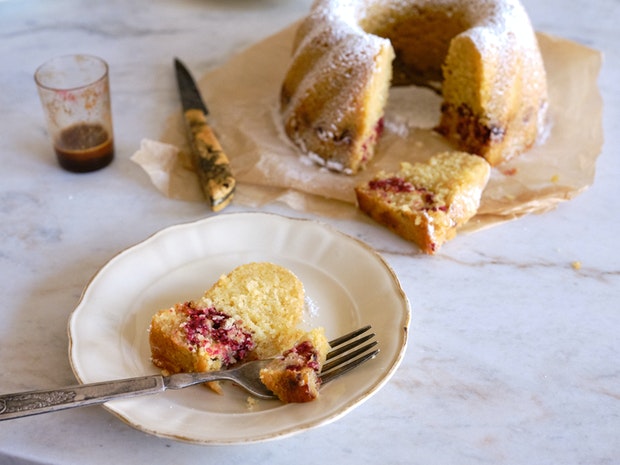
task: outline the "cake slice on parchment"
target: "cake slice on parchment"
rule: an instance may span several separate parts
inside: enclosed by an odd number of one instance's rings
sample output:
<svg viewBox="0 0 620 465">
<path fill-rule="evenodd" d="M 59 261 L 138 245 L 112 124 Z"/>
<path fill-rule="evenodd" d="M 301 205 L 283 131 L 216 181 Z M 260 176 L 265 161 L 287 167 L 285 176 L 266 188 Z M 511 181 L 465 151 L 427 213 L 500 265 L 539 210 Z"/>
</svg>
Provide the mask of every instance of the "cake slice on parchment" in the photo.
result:
<svg viewBox="0 0 620 465">
<path fill-rule="evenodd" d="M 399 171 L 392 173 L 380 172 L 369 181 L 354 187 L 359 208 L 373 219 L 407 240 L 414 242 L 427 254 L 435 254 L 443 244 L 455 236 L 458 228 L 471 219 L 477 212 L 481 196 L 490 176 L 490 165 L 482 157 L 463 152 L 447 151 L 432 156 L 427 162 L 410 164 L 406 162 L 402 163 Z"/>
</svg>

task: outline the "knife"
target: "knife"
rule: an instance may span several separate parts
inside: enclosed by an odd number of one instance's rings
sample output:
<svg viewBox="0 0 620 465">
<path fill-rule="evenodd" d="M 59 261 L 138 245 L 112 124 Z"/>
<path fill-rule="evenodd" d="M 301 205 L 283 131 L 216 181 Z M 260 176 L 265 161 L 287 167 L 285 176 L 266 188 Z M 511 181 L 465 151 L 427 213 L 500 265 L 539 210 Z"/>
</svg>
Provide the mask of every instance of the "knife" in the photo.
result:
<svg viewBox="0 0 620 465">
<path fill-rule="evenodd" d="M 191 149 L 192 160 L 205 196 L 209 200 L 212 210 L 216 212 L 222 210 L 231 202 L 235 190 L 236 182 L 233 176 L 228 158 L 212 130 L 205 119 L 209 111 L 203 101 L 196 83 L 188 70 L 180 60 L 175 58 L 175 70 L 184 114 L 184 118 Z"/>
</svg>

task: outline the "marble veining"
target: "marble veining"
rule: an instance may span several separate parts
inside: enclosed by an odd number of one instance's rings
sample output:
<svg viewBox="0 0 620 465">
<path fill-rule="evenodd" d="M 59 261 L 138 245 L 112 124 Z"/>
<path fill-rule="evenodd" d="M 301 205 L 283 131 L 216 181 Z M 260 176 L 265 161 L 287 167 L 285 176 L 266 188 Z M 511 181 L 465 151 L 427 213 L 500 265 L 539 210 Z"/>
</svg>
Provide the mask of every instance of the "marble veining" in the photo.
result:
<svg viewBox="0 0 620 465">
<path fill-rule="evenodd" d="M 616 244 L 620 232 L 617 175 L 620 171 L 620 55 L 618 44 L 619 1 L 523 1 L 536 28 L 603 51 L 604 60 L 599 83 L 604 102 L 604 144 L 593 187 L 550 212 L 526 217 L 471 234 L 463 234 L 444 246 L 438 255 L 430 258 L 361 215 L 348 218 L 319 217 L 273 203 L 259 210 L 321 220 L 379 250 L 397 274 L 412 304 L 409 344 L 403 362 L 389 383 L 367 402 L 331 424 L 283 440 L 243 446 L 208 447 L 161 439 L 131 428 L 99 406 L 0 422 L 0 464 L 84 464 L 317 463 L 322 463 L 388 464 L 576 464 L 603 465 L 620 463 L 620 256 Z M 185 0 L 174 1 L 0 0 L 0 157 L 0 296 L 0 393 L 73 385 L 75 381 L 68 357 L 67 321 L 89 279 L 114 255 L 168 226 L 209 216 L 206 205 L 168 200 L 159 194 L 130 158 L 144 137 L 157 139 L 169 115 L 179 107 L 171 60 L 179 55 L 198 75 L 223 62 L 239 50 L 290 25 L 308 11 L 311 1 Z M 105 58 L 110 64 L 116 159 L 105 171 L 75 176 L 59 169 L 52 155 L 32 75 L 37 66 L 52 56 L 76 52 L 91 53 Z M 235 203 L 230 212 L 255 210 Z"/>
</svg>

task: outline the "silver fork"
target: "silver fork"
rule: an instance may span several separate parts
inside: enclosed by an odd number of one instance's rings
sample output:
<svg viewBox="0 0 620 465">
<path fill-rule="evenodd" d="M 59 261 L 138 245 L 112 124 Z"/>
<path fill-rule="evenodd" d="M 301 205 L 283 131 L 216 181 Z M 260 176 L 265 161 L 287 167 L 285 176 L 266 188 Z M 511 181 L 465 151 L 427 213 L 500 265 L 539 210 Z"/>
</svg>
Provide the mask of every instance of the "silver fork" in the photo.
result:
<svg viewBox="0 0 620 465">
<path fill-rule="evenodd" d="M 259 372 L 271 360 L 259 360 L 245 363 L 230 369 L 209 372 L 173 374 L 169 376 L 155 375 L 112 381 L 71 386 L 57 389 L 31 391 L 0 395 L 0 421 L 72 408 L 104 403 L 108 401 L 158 393 L 170 389 L 180 389 L 197 384 L 213 381 L 226 380 L 232 381 L 245 389 L 253 396 L 263 399 L 275 399 L 274 394 L 260 381 Z M 366 326 L 328 342 L 332 350 L 327 355 L 327 361 L 322 369 L 320 377 L 324 385 L 374 357 L 379 353 L 379 349 L 375 349 L 377 342 L 373 340 L 375 333 L 366 334 L 372 327 Z"/>
</svg>

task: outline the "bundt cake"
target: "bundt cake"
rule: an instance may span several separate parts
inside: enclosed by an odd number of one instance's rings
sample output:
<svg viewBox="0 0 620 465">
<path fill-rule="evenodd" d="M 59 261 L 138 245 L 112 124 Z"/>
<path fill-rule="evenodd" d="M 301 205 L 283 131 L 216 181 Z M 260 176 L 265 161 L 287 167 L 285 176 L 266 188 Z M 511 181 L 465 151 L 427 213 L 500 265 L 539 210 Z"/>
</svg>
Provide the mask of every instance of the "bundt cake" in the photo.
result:
<svg viewBox="0 0 620 465">
<path fill-rule="evenodd" d="M 402 163 L 400 170 L 395 173 L 380 172 L 371 180 L 355 187 L 355 191 L 359 208 L 379 223 L 387 227 L 402 237 L 417 244 L 427 254 L 435 254 L 443 244 L 454 237 L 458 228 L 467 222 L 477 211 L 482 193 L 488 181 L 490 173 L 490 165 L 481 157 L 467 153 L 447 151 L 433 156 L 426 162 L 413 164 Z"/>
<path fill-rule="evenodd" d="M 320 373 L 330 347 L 322 328 L 317 328 L 306 334 L 295 346 L 276 357 L 260 372 L 261 381 L 284 403 L 301 402 L 308 402 L 318 398 L 321 383 Z"/>
<path fill-rule="evenodd" d="M 293 46 L 293 56 L 281 87 L 281 111 L 286 134 L 300 149 L 314 160 L 332 169 L 352 174 L 362 169 L 373 156 L 376 142 L 382 131 L 384 108 L 391 85 L 427 85 L 442 93 L 441 118 L 435 129 L 461 150 L 483 156 L 492 166 L 532 147 L 544 124 L 547 102 L 546 76 L 536 37 L 526 12 L 517 0 L 315 0 L 310 13 L 299 26 Z"/>
<path fill-rule="evenodd" d="M 293 346 L 305 332 L 297 328 L 303 317 L 304 301 L 304 287 L 300 280 L 288 269 L 271 263 L 249 263 L 236 268 L 228 274 L 221 277 L 204 295 L 199 301 L 180 303 L 158 312 L 152 317 L 149 333 L 152 362 L 167 373 L 209 371 L 228 367 L 240 361 L 276 356 Z"/>
</svg>

